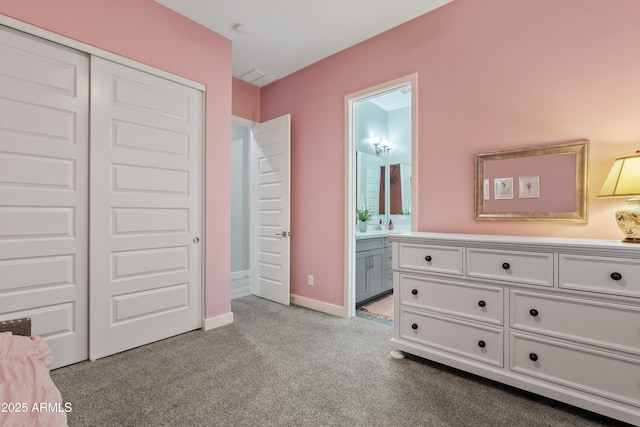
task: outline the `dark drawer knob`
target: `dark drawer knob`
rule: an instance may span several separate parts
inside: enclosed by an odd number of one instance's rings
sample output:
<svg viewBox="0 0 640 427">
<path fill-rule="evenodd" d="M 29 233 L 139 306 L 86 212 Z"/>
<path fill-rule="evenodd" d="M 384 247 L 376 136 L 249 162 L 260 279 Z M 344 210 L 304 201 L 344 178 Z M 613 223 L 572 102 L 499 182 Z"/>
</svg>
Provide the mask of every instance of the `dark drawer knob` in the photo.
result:
<svg viewBox="0 0 640 427">
<path fill-rule="evenodd" d="M 529 312 L 532 317 L 536 317 L 540 314 L 539 313 L 536 309 L 530 309 L 530 311 Z"/>
<path fill-rule="evenodd" d="M 483 300 L 482 300 L 478 301 L 479 308 L 480 307 L 484 307 L 486 306 L 486 302 Z"/>
<path fill-rule="evenodd" d="M 428 256 L 425 256 L 425 260 L 428 262 L 431 262 L 432 261 L 432 257 L 430 255 L 426 255 Z"/>
<path fill-rule="evenodd" d="M 529 359 L 534 362 L 538 360 L 538 355 L 534 353 L 530 353 L 529 355 Z"/>
<path fill-rule="evenodd" d="M 416 330 L 418 329 L 418 325 L 415 323 L 414 323 L 411 325 L 412 329 Z"/>
<path fill-rule="evenodd" d="M 617 272 L 612 272 L 610 276 L 612 280 L 618 281 L 622 279 L 622 275 L 621 274 Z"/>
<path fill-rule="evenodd" d="M 511 269 L 510 268 L 510 264 L 505 262 L 505 263 L 502 264 L 502 268 L 505 270 Z"/>
<path fill-rule="evenodd" d="M 481 339 L 478 343 L 478 345 L 480 348 L 484 348 L 486 345 L 486 343 L 482 340 Z"/>
<path fill-rule="evenodd" d="M 418 294 L 418 290 L 417 289 L 414 289 L 410 292 L 414 295 L 417 295 Z"/>
</svg>

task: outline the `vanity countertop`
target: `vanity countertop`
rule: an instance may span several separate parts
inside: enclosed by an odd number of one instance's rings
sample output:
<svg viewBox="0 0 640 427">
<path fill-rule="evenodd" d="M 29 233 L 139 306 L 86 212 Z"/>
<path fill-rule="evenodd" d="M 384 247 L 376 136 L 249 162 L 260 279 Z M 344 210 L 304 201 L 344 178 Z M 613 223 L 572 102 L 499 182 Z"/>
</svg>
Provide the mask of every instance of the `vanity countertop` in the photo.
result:
<svg viewBox="0 0 640 427">
<path fill-rule="evenodd" d="M 378 231 L 372 227 L 365 232 L 361 232 L 357 231 L 356 234 L 356 240 L 385 237 L 396 234 L 401 234 L 409 230 L 398 230 L 394 229 L 390 231 L 385 229 Z"/>
<path fill-rule="evenodd" d="M 388 230 L 385 229 L 380 231 L 372 230 L 368 230 L 365 232 L 356 232 L 356 240 L 374 238 L 386 237 L 390 234 Z"/>
</svg>

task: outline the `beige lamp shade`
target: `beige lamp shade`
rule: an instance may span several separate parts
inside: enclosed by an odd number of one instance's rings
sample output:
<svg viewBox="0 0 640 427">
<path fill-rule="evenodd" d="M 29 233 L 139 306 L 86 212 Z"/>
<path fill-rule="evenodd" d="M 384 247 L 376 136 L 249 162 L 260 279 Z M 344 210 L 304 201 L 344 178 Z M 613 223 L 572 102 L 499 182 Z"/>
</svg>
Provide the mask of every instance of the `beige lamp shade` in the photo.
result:
<svg viewBox="0 0 640 427">
<path fill-rule="evenodd" d="M 600 192 L 598 197 L 611 197 L 626 196 L 631 197 L 627 202 L 627 204 L 616 211 L 615 217 L 619 227 L 625 236 L 624 242 L 636 243 L 640 243 L 640 198 L 636 197 L 640 194 L 640 155 L 635 155 L 616 159 Z"/>
<path fill-rule="evenodd" d="M 635 155 L 616 159 L 598 195 L 599 197 L 634 196 L 640 195 L 640 155 Z"/>
</svg>

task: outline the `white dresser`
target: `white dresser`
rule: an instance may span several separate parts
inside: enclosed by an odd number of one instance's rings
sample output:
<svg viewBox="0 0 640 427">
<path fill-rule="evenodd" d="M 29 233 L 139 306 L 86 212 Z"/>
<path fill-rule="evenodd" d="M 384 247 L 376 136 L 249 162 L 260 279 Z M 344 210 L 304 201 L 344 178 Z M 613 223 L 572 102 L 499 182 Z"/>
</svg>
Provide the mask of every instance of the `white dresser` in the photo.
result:
<svg viewBox="0 0 640 427">
<path fill-rule="evenodd" d="M 408 233 L 390 236 L 393 243 L 393 284 L 395 299 L 394 327 L 392 356 L 399 359 L 406 352 L 640 426 L 640 245 L 601 240 L 427 233 Z"/>
</svg>

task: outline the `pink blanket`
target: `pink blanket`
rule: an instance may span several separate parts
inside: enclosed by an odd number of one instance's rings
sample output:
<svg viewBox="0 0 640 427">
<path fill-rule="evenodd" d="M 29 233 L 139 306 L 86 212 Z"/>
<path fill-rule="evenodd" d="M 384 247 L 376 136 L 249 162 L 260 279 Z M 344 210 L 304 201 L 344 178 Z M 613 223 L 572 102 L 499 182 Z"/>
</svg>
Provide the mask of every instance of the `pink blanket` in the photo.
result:
<svg viewBox="0 0 640 427">
<path fill-rule="evenodd" d="M 18 336 L 8 333 L 0 333 L 0 426 L 13 427 L 35 426 L 42 427 L 54 427 L 67 426 L 67 417 L 61 395 L 50 376 L 48 367 L 53 361 L 53 354 L 48 344 L 40 337 L 30 337 Z"/>
</svg>

